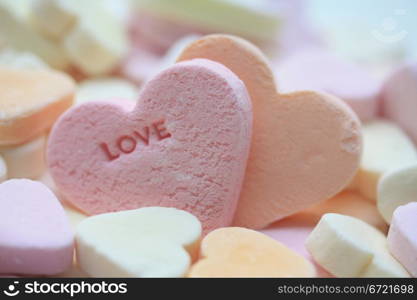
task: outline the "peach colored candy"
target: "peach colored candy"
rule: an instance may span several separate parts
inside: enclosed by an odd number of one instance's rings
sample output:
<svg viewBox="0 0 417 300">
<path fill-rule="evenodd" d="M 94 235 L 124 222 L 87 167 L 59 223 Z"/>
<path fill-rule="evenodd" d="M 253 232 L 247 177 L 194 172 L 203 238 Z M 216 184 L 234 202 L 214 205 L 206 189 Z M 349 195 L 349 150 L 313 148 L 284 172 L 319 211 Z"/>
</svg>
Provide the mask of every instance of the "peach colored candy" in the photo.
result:
<svg viewBox="0 0 417 300">
<path fill-rule="evenodd" d="M 313 204 L 333 196 L 347 185 L 355 173 L 359 164 L 362 145 L 359 119 L 343 101 L 332 96 L 311 91 L 305 91 L 288 94 L 278 94 L 273 75 L 262 53 L 254 46 L 248 42 L 236 37 L 224 35 L 211 35 L 198 40 L 186 48 L 178 60 L 181 61 L 196 58 L 205 58 L 220 62 L 237 74 L 245 83 L 252 100 L 254 115 L 253 141 L 245 179 L 234 222 L 235 225 L 253 228 L 261 228 L 277 220 L 308 207 Z"/>
<path fill-rule="evenodd" d="M 144 87 L 137 103 L 116 101 L 112 103 L 94 102 L 75 107 L 63 115 L 54 126 L 49 139 L 47 161 L 52 176 L 60 192 L 68 202 L 87 214 L 97 214 L 151 206 L 175 207 L 193 213 L 202 222 L 205 232 L 231 224 L 243 180 L 251 140 L 252 114 L 250 102 L 245 86 L 236 75 L 222 65 L 205 59 L 199 59 L 177 64 L 159 74 Z"/>
<path fill-rule="evenodd" d="M 0 67 L 0 145 L 12 145 L 26 142 L 46 131 L 51 127 L 60 114 L 72 105 L 73 97 L 75 90 L 75 86 L 73 80 L 68 76 L 63 73 L 50 70 L 25 70 L 11 69 L 4 67 Z"/>
<path fill-rule="evenodd" d="M 203 239 L 201 247 L 201 255 L 202 259 L 192 266 L 189 273 L 189 277 L 308 277 L 315 276 L 315 271 L 313 265 L 308 261 L 282 244 L 272 239 L 261 233 L 248 229 L 236 227 L 230 227 L 214 230 Z"/>
<path fill-rule="evenodd" d="M 383 232 L 387 232 L 387 227 L 386 223 L 379 213 L 375 203 L 365 198 L 357 192 L 349 191 L 344 191 L 331 198 L 313 206 L 302 212 L 308 214 L 315 216 L 317 222 L 325 213 L 337 213 L 357 218 L 375 227 Z"/>
</svg>

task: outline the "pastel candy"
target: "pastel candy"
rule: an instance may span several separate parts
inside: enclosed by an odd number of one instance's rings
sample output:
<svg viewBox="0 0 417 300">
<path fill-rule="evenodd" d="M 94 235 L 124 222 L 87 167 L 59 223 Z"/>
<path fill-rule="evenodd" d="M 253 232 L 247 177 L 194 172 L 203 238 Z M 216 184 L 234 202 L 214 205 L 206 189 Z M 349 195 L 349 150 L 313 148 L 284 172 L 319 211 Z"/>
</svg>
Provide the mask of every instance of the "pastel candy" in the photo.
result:
<svg viewBox="0 0 417 300">
<path fill-rule="evenodd" d="M 396 259 L 389 252 L 385 235 L 375 228 L 360 220 L 352 217 L 338 214 L 328 213 L 323 216 L 306 241 L 306 246 L 313 257 L 318 264 L 337 277 L 409 277 L 409 275 Z"/>
<path fill-rule="evenodd" d="M 83 81 L 79 84 L 75 99 L 75 104 L 77 105 L 88 102 L 100 100 L 105 100 L 112 101 L 116 98 L 129 100 L 136 101 L 139 96 L 139 92 L 137 87 L 133 84 L 128 81 L 121 78 L 113 77 L 107 77 L 105 78 L 91 79 Z"/>
<path fill-rule="evenodd" d="M 273 75 L 263 55 L 251 44 L 236 37 L 221 35 L 211 35 L 198 40 L 185 49 L 178 61 L 196 58 L 205 58 L 220 62 L 231 70 L 244 81 L 251 97 L 254 111 L 254 135 L 245 179 L 234 221 L 235 226 L 262 228 L 277 220 L 306 208 L 315 203 L 333 196 L 349 183 L 358 168 L 361 151 L 361 137 L 359 120 L 347 105 L 335 97 L 310 91 L 298 92 L 290 94 L 277 94 Z"/>
<path fill-rule="evenodd" d="M 154 207 L 149 207 L 135 210 L 104 214 L 88 218 L 79 224 L 76 236 L 77 244 L 77 259 L 81 269 L 93 277 L 180 277 L 185 275 L 191 262 L 191 257 L 194 257 L 199 243 L 201 232 L 201 225 L 197 218 L 186 212 L 172 208 Z"/>
<path fill-rule="evenodd" d="M 380 230 L 381 232 L 386 233 L 388 228 L 386 222 L 381 216 L 376 206 L 375 202 L 365 198 L 357 192 L 349 191 L 344 191 L 329 199 L 324 201 L 323 201 L 303 211 L 302 213 L 315 216 L 317 223 L 325 213 L 334 213 L 341 214 L 357 218 Z"/>
<path fill-rule="evenodd" d="M 105 103 L 89 103 L 75 107 L 62 116 L 55 125 L 50 135 L 47 159 L 51 174 L 58 188 L 66 200 L 87 214 L 94 214 L 138 208 L 148 206 L 167 206 L 186 210 L 198 217 L 206 232 L 215 228 L 229 225 L 232 221 L 244 175 L 251 137 L 252 118 L 250 101 L 244 84 L 229 70 L 220 64 L 206 60 L 195 60 L 174 65 L 149 82 L 143 89 L 135 108 L 133 102 Z"/>
<path fill-rule="evenodd" d="M 378 186 L 378 192 L 377 203 L 379 211 L 387 223 L 391 223 L 392 216 L 397 207 L 404 205 L 410 202 L 417 202 L 417 162 L 416 162 L 407 166 L 387 172 L 380 180 Z"/>
<path fill-rule="evenodd" d="M 30 52 L 35 54 L 52 67 L 60 69 L 64 69 L 68 67 L 69 61 L 65 52 L 60 46 L 38 34 L 30 25 L 28 21 L 28 12 L 23 12 L 16 6 L 10 4 L 24 1 L 2 1 L 0 4 L 0 41 L 4 41 L 7 46 L 16 50 L 26 52 Z"/>
<path fill-rule="evenodd" d="M 34 2 L 32 10 L 32 19 L 35 26 L 39 31 L 47 37 L 60 41 L 71 62 L 88 75 L 100 75 L 105 74 L 114 69 L 128 50 L 128 43 L 124 25 L 119 18 L 109 11 L 106 1 L 53 0 L 38 0 Z"/>
<path fill-rule="evenodd" d="M 348 62 L 324 50 L 315 49 L 300 51 L 288 58 L 278 66 L 277 71 L 278 76 L 277 81 L 282 92 L 293 92 L 299 90 L 311 90 L 327 92 L 336 96 L 345 101 L 355 112 L 362 121 L 375 118 L 378 112 L 379 107 L 378 103 L 380 88 L 380 83 L 363 69 L 356 65 Z"/>
<path fill-rule="evenodd" d="M 417 110 L 417 61 L 415 61 L 403 66 L 397 70 L 387 78 L 382 93 L 382 105 L 383 115 L 387 118 L 398 124 L 409 134 L 413 141 L 417 143 L 417 130 L 415 114 Z"/>
<path fill-rule="evenodd" d="M 0 153 L 3 157 L 7 165 L 8 173 L 8 178 L 25 178 L 36 179 L 44 173 L 46 169 L 46 164 L 44 159 L 46 146 L 46 135 L 42 135 L 24 144 L 13 146 L 0 147 Z"/>
<path fill-rule="evenodd" d="M 70 267 L 73 256 L 73 235 L 63 209 L 59 202 L 51 191 L 41 183 L 25 179 L 12 179 L 0 184 L 0 273 L 9 274 L 51 275 L 63 272 Z"/>
<path fill-rule="evenodd" d="M 178 0 L 174 2 L 167 0 L 154 1 L 148 0 L 137 1 L 139 9 L 144 12 L 149 12 L 150 15 L 175 21 L 187 24 L 195 28 L 200 28 L 200 31 L 207 32 L 220 32 L 231 33 L 243 36 L 249 39 L 261 42 L 268 42 L 274 39 L 279 31 L 282 19 L 280 15 L 269 1 L 252 1 L 230 0 L 223 1 L 211 0 L 196 0 L 192 1 L 184 0 Z M 172 35 L 172 31 L 181 26 L 174 26 L 172 24 L 153 38 L 160 38 L 161 35 L 174 36 L 174 40 L 179 38 L 179 35 Z M 163 23 L 156 28 L 164 28 Z M 149 26 L 141 26 L 149 30 Z M 170 34 L 165 33 L 165 31 L 169 32 Z"/>
<path fill-rule="evenodd" d="M 74 90 L 74 82 L 70 77 L 62 73 L 49 70 L 22 70 L 0 67 L 0 108 L 1 112 L 0 119 L 0 146 L 13 145 L 24 143 L 34 138 L 47 131 L 52 125 L 58 117 L 63 112 L 72 105 Z"/>
<path fill-rule="evenodd" d="M 249 229 L 234 227 L 218 229 L 210 233 L 203 239 L 200 252 L 201 259 L 190 269 L 188 277 L 310 277 L 315 275 L 315 270 L 311 263 L 282 244 L 258 232 Z"/>
<path fill-rule="evenodd" d="M 388 245 L 392 254 L 407 270 L 413 277 L 417 277 L 417 202 L 413 202 L 397 208 L 394 213 L 388 236 Z"/>
<path fill-rule="evenodd" d="M 364 149 L 359 170 L 354 180 L 357 189 L 361 194 L 370 199 L 376 199 L 377 193 L 377 185 L 380 178 L 385 172 L 405 166 L 417 161 L 417 151 L 411 140 L 407 136 L 398 126 L 391 122 L 383 120 L 378 120 L 363 124 L 363 129 Z"/>
<path fill-rule="evenodd" d="M 333 277 L 333 276 L 317 264 L 316 264 L 305 246 L 305 241 L 317 223 L 317 219 L 315 215 L 302 212 L 278 221 L 261 230 L 260 232 L 268 236 L 281 243 L 305 258 L 313 264 L 316 270 L 317 277 Z"/>
<path fill-rule="evenodd" d="M 74 25 L 77 21 L 77 16 L 78 8 L 83 3 L 78 0 L 34 0 L 31 9 L 31 19 L 32 23 L 39 32 L 52 39 L 60 40 Z"/>
<path fill-rule="evenodd" d="M 97 8 L 91 10 L 92 14 L 78 22 L 65 38 L 64 45 L 69 57 L 73 63 L 88 75 L 95 76 L 105 74 L 113 70 L 121 60 L 128 53 L 128 42 L 124 27 L 119 21 L 111 17 L 109 13 L 104 10 L 97 10 Z"/>
</svg>

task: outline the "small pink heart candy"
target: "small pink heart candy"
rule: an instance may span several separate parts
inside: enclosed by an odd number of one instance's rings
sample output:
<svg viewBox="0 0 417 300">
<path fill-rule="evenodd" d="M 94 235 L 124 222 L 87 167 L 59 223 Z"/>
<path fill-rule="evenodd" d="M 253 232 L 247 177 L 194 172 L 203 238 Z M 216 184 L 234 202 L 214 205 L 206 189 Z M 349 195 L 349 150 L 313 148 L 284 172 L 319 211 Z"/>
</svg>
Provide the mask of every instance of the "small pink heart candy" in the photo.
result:
<svg viewBox="0 0 417 300">
<path fill-rule="evenodd" d="M 49 275 L 61 273 L 71 266 L 73 258 L 73 234 L 63 208 L 53 193 L 42 183 L 25 179 L 13 179 L 0 184 L 0 274 L 16 274 Z"/>
</svg>

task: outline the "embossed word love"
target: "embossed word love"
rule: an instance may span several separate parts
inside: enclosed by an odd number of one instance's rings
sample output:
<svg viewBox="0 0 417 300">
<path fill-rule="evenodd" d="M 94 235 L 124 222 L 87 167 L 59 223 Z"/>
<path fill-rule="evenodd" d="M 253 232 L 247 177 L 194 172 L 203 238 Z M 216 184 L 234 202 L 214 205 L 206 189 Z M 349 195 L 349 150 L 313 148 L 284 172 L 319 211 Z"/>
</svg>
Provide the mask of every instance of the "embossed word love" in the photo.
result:
<svg viewBox="0 0 417 300">
<path fill-rule="evenodd" d="M 116 142 L 118 153 L 111 152 L 107 143 L 101 143 L 100 146 L 110 161 L 112 161 L 120 157 L 120 153 L 128 154 L 133 152 L 136 148 L 137 144 L 137 139 L 141 141 L 145 145 L 149 145 L 150 139 L 150 129 L 148 125 L 143 128 L 143 134 L 135 130 L 132 135 L 124 135 L 119 137 Z M 163 120 L 159 121 L 153 122 L 152 127 L 159 141 L 167 138 L 172 137 L 170 133 L 166 131 Z"/>
</svg>

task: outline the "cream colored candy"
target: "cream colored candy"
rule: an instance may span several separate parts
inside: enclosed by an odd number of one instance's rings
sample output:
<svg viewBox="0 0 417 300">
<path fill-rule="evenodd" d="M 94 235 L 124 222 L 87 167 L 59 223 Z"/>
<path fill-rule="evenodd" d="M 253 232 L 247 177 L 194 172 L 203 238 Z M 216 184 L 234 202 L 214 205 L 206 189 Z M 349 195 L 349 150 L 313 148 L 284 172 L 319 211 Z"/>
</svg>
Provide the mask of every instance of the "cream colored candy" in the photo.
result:
<svg viewBox="0 0 417 300">
<path fill-rule="evenodd" d="M 377 205 L 380 213 L 386 221 L 387 223 L 391 223 L 392 216 L 397 207 L 404 205 L 410 202 L 417 202 L 417 162 L 416 162 L 409 165 L 389 172 L 384 175 L 379 182 L 378 187 Z"/>
<path fill-rule="evenodd" d="M 231 227 L 227 228 L 220 228 L 209 233 L 202 242 L 200 256 L 203 258 L 190 268 L 189 277 L 310 277 L 315 276 L 315 269 L 313 265 L 303 257 L 275 240 L 259 232 L 253 230 L 237 227 Z"/>
<path fill-rule="evenodd" d="M 306 241 L 306 247 L 318 264 L 337 277 L 409 277 L 409 275 L 397 260 L 391 256 L 388 250 L 386 237 L 379 230 L 360 220 L 352 217 L 338 214 L 328 213 L 323 216 Z"/>
<path fill-rule="evenodd" d="M 15 145 L 27 142 L 50 129 L 52 125 L 59 116 L 63 112 L 72 105 L 75 86 L 73 80 L 65 74 L 50 70 L 19 70 L 10 68 L 0 67 L 0 146 Z"/>
<path fill-rule="evenodd" d="M 201 225 L 197 218 L 186 212 L 172 208 L 156 207 L 148 207 L 134 210 L 103 214 L 87 218 L 79 224 L 76 235 L 77 247 L 77 259 L 82 270 L 92 277 L 180 277 L 185 275 L 197 250 L 201 234 Z"/>
<path fill-rule="evenodd" d="M 0 183 L 6 180 L 7 178 L 7 166 L 2 156 L 0 154 Z"/>
<path fill-rule="evenodd" d="M 268 1 L 252 0 L 225 0 L 221 1 L 217 0 L 179 0 L 175 1 L 167 0 L 161 0 L 157 1 L 151 0 L 136 1 L 140 8 L 153 14 L 164 16 L 169 16 L 175 20 L 183 20 L 187 23 L 195 26 L 198 28 L 208 29 L 212 32 L 218 32 L 231 33 L 235 34 L 258 41 L 267 41 L 276 37 L 281 24 L 281 16 L 274 11 L 273 6 Z"/>
<path fill-rule="evenodd" d="M 99 75 L 104 74 L 114 69 L 117 65 L 128 52 L 128 40 L 126 30 L 123 24 L 98 4 L 97 7 L 90 8 L 90 14 L 86 14 L 74 27 L 65 38 L 64 45 L 72 62 L 84 72 L 88 75 Z"/>
<path fill-rule="evenodd" d="M 5 7 L 15 15 L 19 20 L 23 21 L 27 21 L 28 17 L 29 17 L 31 4 L 32 4 L 34 0 L 16 0 L 18 1 L 12 0 L 0 0 L 0 6 L 1 6 Z"/>
<path fill-rule="evenodd" d="M 24 144 L 16 146 L 0 147 L 0 153 L 6 162 L 8 170 L 8 178 L 24 178 L 35 179 L 41 176 L 45 172 L 46 166 L 44 158 L 46 143 L 46 136 L 43 135 L 35 139 Z"/>
<path fill-rule="evenodd" d="M 126 21 L 129 8 L 128 4 L 126 0 L 120 0 L 116 1 L 112 0 L 95 0 L 91 1 L 79 0 L 34 0 L 31 9 L 31 21 L 38 31 L 52 39 L 61 40 L 76 24 L 84 14 L 88 14 L 101 13 L 101 7 L 114 18 L 122 23 Z M 100 10 L 98 13 L 95 9 L 100 5 Z"/>
<path fill-rule="evenodd" d="M 379 120 L 364 124 L 363 129 L 364 148 L 360 168 L 354 180 L 357 188 L 361 194 L 370 199 L 376 199 L 376 193 L 378 181 L 385 172 L 404 166 L 417 161 L 417 151 L 412 142 L 400 128 L 393 123 L 383 120 Z"/>
<path fill-rule="evenodd" d="M 78 0 L 34 0 L 32 7 L 32 11 L 31 20 L 35 27 L 43 34 L 51 38 L 60 39 L 73 27 L 77 20 L 79 10 L 84 7 L 82 1 Z"/>
<path fill-rule="evenodd" d="M 108 100 L 113 101 L 116 99 L 123 99 L 135 101 L 139 98 L 139 89 L 135 85 L 128 81 L 120 78 L 112 77 L 105 78 L 101 78 L 86 80 L 80 83 L 78 89 L 76 96 L 75 103 L 77 105 L 88 102 L 97 100 L 104 101 Z"/>
<path fill-rule="evenodd" d="M 5 5 L 3 1 L 0 4 L 0 38 L 7 46 L 15 49 L 21 51 L 34 53 L 51 66 L 55 68 L 62 69 L 66 68 L 69 64 L 68 58 L 62 48 L 53 42 L 46 39 L 33 30 L 20 10 L 15 10 L 13 6 Z"/>
<path fill-rule="evenodd" d="M 32 20 L 38 30 L 45 35 L 61 41 L 72 63 L 88 75 L 99 75 L 107 73 L 116 67 L 116 66 L 128 51 L 128 45 L 127 30 L 124 23 L 119 16 L 111 11 L 109 4 L 104 1 L 58 0 L 37 0 L 33 6 L 33 13 Z"/>
<path fill-rule="evenodd" d="M 48 69 L 48 65 L 41 59 L 36 55 L 32 53 L 28 52 L 24 52 L 16 51 L 12 49 L 7 48 L 0 51 L 0 66 L 9 67 L 19 69 Z"/>
</svg>

